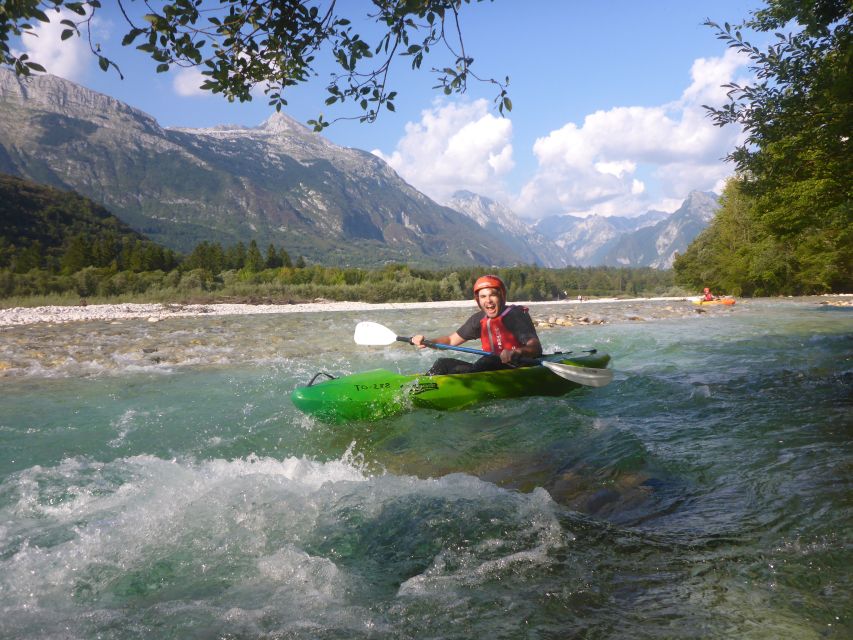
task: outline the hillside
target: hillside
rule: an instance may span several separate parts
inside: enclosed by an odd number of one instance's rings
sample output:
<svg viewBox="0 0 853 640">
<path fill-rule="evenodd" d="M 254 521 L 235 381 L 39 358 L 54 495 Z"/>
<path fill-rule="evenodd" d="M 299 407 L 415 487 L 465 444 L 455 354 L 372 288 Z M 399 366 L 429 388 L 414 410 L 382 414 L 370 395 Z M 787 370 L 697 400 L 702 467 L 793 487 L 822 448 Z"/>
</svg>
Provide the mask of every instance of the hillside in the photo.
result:
<svg viewBox="0 0 853 640">
<path fill-rule="evenodd" d="M 174 262 L 174 258 L 98 204 L 73 192 L 62 191 L 11 176 L 0 175 L 0 268 L 9 267 L 17 271 L 40 267 L 57 270 L 63 259 L 73 250 L 80 250 L 79 259 L 90 264 L 101 262 L 110 263 L 124 252 L 143 251 L 153 257 L 166 257 L 169 265 Z M 74 271 L 82 264 L 69 264 L 69 270 Z"/>
</svg>

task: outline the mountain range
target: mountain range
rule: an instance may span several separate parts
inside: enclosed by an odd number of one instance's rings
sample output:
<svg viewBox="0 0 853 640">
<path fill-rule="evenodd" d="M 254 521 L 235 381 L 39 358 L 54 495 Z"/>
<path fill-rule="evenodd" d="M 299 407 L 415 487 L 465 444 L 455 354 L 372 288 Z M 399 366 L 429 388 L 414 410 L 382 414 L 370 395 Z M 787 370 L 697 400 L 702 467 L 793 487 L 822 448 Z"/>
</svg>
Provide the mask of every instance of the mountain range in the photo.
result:
<svg viewBox="0 0 853 640">
<path fill-rule="evenodd" d="M 717 205 L 714 194 L 692 193 L 676 213 L 649 212 L 636 218 L 556 216 L 534 223 L 524 222 L 507 207 L 471 192 L 458 192 L 447 206 L 439 205 L 407 183 L 381 159 L 365 151 L 337 146 L 284 114 L 276 113 L 258 127 L 224 125 L 205 129 L 163 128 L 154 118 L 119 101 L 55 76 L 43 75 L 23 80 L 7 69 L 0 69 L 0 171 L 64 190 L 72 190 L 100 203 L 137 231 L 170 248 L 186 252 L 203 240 L 229 244 L 254 239 L 284 247 L 290 254 L 328 265 L 374 266 L 394 262 L 433 267 L 474 264 L 496 266 L 531 263 L 549 267 L 575 265 L 670 266 L 674 251 L 682 251 L 710 219 Z"/>
<path fill-rule="evenodd" d="M 671 268 L 675 254 L 684 252 L 690 243 L 712 220 L 719 206 L 717 194 L 697 191 L 691 192 L 679 208 L 673 213 L 652 210 L 635 217 L 592 215 L 584 218 L 570 215 L 546 217 L 530 225 L 523 225 L 514 213 L 504 205 L 470 192 L 460 191 L 454 195 L 449 205 L 472 218 L 485 229 L 505 235 L 509 244 L 523 256 L 534 256 L 534 263 L 549 267 L 578 266 L 610 266 Z"/>
</svg>

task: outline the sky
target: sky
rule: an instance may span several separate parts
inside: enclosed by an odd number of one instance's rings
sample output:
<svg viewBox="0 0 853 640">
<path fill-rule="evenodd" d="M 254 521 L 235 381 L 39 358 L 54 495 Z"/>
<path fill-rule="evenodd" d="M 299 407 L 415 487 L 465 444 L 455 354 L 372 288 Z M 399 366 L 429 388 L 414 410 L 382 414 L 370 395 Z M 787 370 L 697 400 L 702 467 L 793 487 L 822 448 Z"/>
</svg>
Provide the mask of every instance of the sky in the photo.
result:
<svg viewBox="0 0 853 640">
<path fill-rule="evenodd" d="M 494 85 L 472 82 L 464 95 L 444 96 L 429 69 L 452 64 L 452 55 L 436 47 L 420 70 L 412 70 L 406 57 L 394 61 L 388 84 L 398 92 L 394 112 L 384 111 L 374 124 L 341 119 L 320 134 L 336 144 L 368 150 L 387 161 L 404 180 L 443 205 L 455 191 L 465 189 L 500 202 L 530 221 L 552 215 L 639 215 L 649 210 L 674 211 L 693 190 L 719 192 L 734 168 L 723 159 L 744 137 L 735 126 L 715 127 L 702 105 L 722 106 L 726 101 L 724 83 L 750 80 L 749 62 L 728 48 L 703 21 L 739 23 L 764 4 L 759 0 L 498 0 L 463 5 L 460 21 L 466 52 L 475 59 L 474 70 L 483 78 L 510 78 L 509 93 L 514 108 L 502 117 L 494 107 Z M 238 103 L 198 90 L 198 71 L 177 68 L 158 75 L 153 60 L 134 48 L 120 46 L 127 27 L 115 4 L 107 1 L 94 17 L 92 39 L 122 69 L 123 79 L 113 70 L 101 71 L 85 37 L 60 41 L 59 16 L 12 46 L 27 53 L 54 74 L 113 97 L 154 117 L 162 127 L 202 128 L 223 124 L 258 126 L 275 112 L 260 90 L 252 102 Z M 327 72 L 320 69 L 316 78 L 291 92 L 284 112 L 303 123 L 322 113 L 326 119 L 361 114 L 354 104 L 334 112 L 325 107 Z M 338 12 L 346 12 L 365 36 L 376 30 L 365 18 L 371 4 L 365 0 L 338 1 Z"/>
</svg>

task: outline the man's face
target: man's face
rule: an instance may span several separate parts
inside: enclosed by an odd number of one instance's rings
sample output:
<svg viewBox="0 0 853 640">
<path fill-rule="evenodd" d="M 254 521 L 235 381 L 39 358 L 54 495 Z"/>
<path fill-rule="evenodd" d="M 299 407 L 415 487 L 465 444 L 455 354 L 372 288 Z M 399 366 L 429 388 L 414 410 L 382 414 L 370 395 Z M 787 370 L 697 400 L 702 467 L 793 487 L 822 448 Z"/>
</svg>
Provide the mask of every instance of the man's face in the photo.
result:
<svg viewBox="0 0 853 640">
<path fill-rule="evenodd" d="M 480 307 L 490 319 L 496 317 L 500 314 L 501 299 L 500 290 L 493 288 L 487 288 L 479 290 L 477 300 Z"/>
</svg>

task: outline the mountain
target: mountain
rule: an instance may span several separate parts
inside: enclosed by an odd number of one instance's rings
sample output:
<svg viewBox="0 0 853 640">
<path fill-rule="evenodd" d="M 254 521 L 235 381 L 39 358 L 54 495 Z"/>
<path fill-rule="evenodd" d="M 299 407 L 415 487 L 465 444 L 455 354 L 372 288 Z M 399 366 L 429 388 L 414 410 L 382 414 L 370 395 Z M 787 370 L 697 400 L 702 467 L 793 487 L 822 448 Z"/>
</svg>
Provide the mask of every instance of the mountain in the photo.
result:
<svg viewBox="0 0 853 640">
<path fill-rule="evenodd" d="M 555 268 L 567 266 L 571 263 L 567 255 L 561 248 L 539 233 L 530 225 L 524 224 L 511 209 L 500 203 L 480 195 L 464 190 L 455 192 L 447 205 L 466 215 L 486 230 L 501 237 L 526 263 Z"/>
<path fill-rule="evenodd" d="M 650 211 L 636 217 L 613 216 L 609 217 L 594 215 L 583 218 L 569 215 L 553 216 L 540 220 L 536 225 L 535 230 L 550 238 L 569 256 L 572 264 L 580 266 L 595 266 L 603 264 L 602 257 L 626 234 L 630 234 L 666 218 L 669 214 L 657 211 Z M 641 264 L 633 264 L 630 266 L 648 266 Z"/>
<path fill-rule="evenodd" d="M 675 253 L 684 253 L 690 243 L 713 219 L 719 206 L 717 194 L 693 191 L 688 196 L 679 209 L 657 223 L 620 236 L 599 258 L 598 264 L 616 266 L 648 266 L 660 269 L 671 269 Z"/>
<path fill-rule="evenodd" d="M 284 247 L 289 253 L 329 265 L 372 266 L 388 262 L 403 262 L 426 266 L 477 264 L 502 266 L 527 262 L 506 241 L 487 232 L 465 215 L 434 202 L 402 180 L 384 161 L 364 151 L 336 146 L 282 113 L 273 115 L 259 127 L 223 126 L 206 129 L 173 129 L 161 127 L 152 117 L 123 103 L 54 76 L 44 75 L 25 80 L 6 69 L 0 69 L 0 171 L 64 190 L 74 190 L 109 209 L 136 230 L 172 249 L 187 251 L 203 240 L 229 244 L 254 239 Z"/>
<path fill-rule="evenodd" d="M 460 191 L 455 194 L 448 205 L 468 216 L 483 228 L 501 237 L 528 262 L 548 267 L 579 266 L 616 266 L 670 268 L 675 252 L 683 252 L 696 235 L 707 226 L 717 210 L 717 196 L 712 193 L 692 192 L 676 212 L 670 213 L 652 210 L 636 217 L 618 216 L 607 217 L 594 215 L 585 218 L 569 215 L 552 216 L 540 220 L 534 224 L 524 224 L 513 211 L 504 205 L 470 192 Z"/>
</svg>

